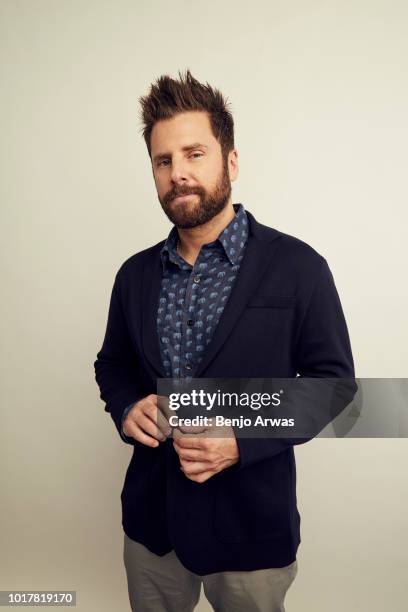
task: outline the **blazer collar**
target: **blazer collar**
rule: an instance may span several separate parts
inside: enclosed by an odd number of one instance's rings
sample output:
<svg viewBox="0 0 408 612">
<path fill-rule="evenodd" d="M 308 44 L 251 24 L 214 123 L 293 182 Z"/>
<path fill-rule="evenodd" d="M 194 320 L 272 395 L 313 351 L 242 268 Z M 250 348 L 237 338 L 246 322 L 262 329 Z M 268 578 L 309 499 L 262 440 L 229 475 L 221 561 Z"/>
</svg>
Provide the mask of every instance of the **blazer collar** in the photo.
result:
<svg viewBox="0 0 408 612">
<path fill-rule="evenodd" d="M 247 225 L 248 221 L 245 209 L 241 203 L 233 205 L 235 212 L 235 216 L 222 231 L 216 240 L 212 244 L 216 244 L 221 250 L 223 255 L 230 261 L 231 265 L 235 265 L 238 260 L 246 241 L 247 233 Z M 177 252 L 177 244 L 179 237 L 177 227 L 173 226 L 161 250 L 160 254 L 164 270 L 169 260 L 178 265 L 186 265 Z M 229 236 L 237 231 L 242 238 L 233 245 L 229 239 Z"/>
<path fill-rule="evenodd" d="M 244 256 L 241 262 L 237 276 L 226 304 L 212 338 L 206 347 L 203 358 L 194 374 L 195 378 L 203 376 L 205 370 L 224 344 L 237 322 L 251 296 L 256 290 L 268 266 L 275 251 L 276 247 L 272 248 L 268 245 L 281 237 L 282 233 L 258 222 L 250 212 L 246 210 L 248 221 L 248 240 Z M 164 240 L 151 250 L 150 257 L 144 266 L 142 290 L 143 309 L 142 320 L 142 341 L 145 355 L 159 378 L 164 378 L 165 374 L 161 359 L 159 340 L 157 332 L 157 312 L 162 274 L 162 264 L 160 252 L 165 242 Z"/>
</svg>

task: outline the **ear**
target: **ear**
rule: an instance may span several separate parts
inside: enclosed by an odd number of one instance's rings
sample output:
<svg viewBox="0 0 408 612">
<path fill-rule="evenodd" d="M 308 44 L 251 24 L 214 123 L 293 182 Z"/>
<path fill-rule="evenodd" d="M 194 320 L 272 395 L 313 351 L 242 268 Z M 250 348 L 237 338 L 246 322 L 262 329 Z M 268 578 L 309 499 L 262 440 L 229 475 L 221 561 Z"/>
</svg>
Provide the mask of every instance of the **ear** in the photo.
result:
<svg viewBox="0 0 408 612">
<path fill-rule="evenodd" d="M 234 148 L 229 152 L 228 157 L 228 166 L 229 176 L 231 181 L 235 181 L 237 177 L 239 172 L 238 159 L 238 153 L 237 149 Z"/>
</svg>

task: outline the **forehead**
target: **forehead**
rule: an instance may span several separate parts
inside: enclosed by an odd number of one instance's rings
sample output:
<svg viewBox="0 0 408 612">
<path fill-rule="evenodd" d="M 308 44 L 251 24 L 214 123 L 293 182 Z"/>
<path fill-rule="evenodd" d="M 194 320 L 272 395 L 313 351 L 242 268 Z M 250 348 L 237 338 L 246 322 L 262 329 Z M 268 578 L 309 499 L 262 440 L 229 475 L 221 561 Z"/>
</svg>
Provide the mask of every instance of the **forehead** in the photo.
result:
<svg viewBox="0 0 408 612">
<path fill-rule="evenodd" d="M 151 148 L 152 156 L 161 152 L 180 148 L 194 142 L 198 142 L 210 146 L 219 144 L 212 132 L 209 116 L 207 112 L 199 111 L 188 112 L 180 113 L 170 119 L 158 121 L 154 126 L 151 135 Z"/>
</svg>

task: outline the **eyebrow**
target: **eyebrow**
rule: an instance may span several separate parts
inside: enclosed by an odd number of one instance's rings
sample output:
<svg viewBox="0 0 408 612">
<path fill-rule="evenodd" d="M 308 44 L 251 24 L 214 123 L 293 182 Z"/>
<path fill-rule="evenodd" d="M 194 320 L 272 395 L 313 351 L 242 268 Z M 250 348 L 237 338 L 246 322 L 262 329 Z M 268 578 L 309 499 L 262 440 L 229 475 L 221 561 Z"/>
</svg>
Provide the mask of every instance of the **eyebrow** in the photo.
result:
<svg viewBox="0 0 408 612">
<path fill-rule="evenodd" d="M 189 151 L 198 148 L 202 148 L 206 150 L 209 148 L 205 145 L 201 143 L 196 142 L 196 143 L 182 147 L 182 151 Z M 155 163 L 165 158 L 170 157 L 171 157 L 171 153 L 162 153 L 157 155 L 153 158 L 153 162 Z"/>
</svg>

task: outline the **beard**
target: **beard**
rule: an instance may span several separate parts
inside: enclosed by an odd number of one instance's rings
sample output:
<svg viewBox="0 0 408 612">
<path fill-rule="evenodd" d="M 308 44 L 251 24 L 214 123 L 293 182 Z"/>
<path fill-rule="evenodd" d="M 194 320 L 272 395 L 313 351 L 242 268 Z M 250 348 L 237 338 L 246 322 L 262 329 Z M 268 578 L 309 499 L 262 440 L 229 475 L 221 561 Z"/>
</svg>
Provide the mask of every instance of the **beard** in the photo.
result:
<svg viewBox="0 0 408 612">
<path fill-rule="evenodd" d="M 231 182 L 229 177 L 227 164 L 224 158 L 223 163 L 222 171 L 216 185 L 210 193 L 201 187 L 187 188 L 174 188 L 163 198 L 159 200 L 163 210 L 171 222 L 177 227 L 183 229 L 190 229 L 208 222 L 225 208 L 229 200 L 231 193 Z M 189 195 L 196 194 L 194 200 L 198 200 L 197 202 L 191 201 L 173 201 L 174 198 L 180 195 Z"/>
</svg>

